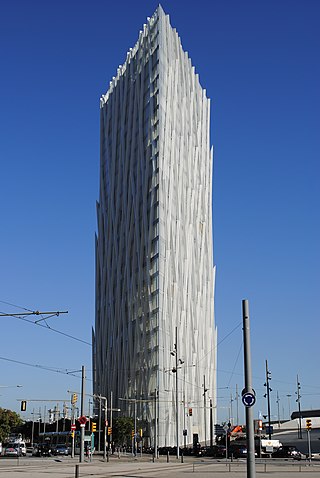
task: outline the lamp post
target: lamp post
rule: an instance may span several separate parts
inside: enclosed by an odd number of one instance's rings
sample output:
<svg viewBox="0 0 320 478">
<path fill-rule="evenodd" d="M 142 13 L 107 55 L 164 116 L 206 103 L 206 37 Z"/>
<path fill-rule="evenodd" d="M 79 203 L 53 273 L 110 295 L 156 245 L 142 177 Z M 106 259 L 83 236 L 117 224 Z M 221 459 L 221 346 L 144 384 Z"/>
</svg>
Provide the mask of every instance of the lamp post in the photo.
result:
<svg viewBox="0 0 320 478">
<path fill-rule="evenodd" d="M 269 435 L 269 440 L 271 440 L 271 424 L 270 405 L 270 393 L 272 390 L 269 385 L 269 381 L 271 380 L 271 376 L 270 378 L 271 373 L 268 369 L 268 363 L 266 359 L 266 382 L 264 385 L 266 388 L 266 394 L 264 394 L 264 397 L 267 398 L 268 419 L 268 424 L 269 430 L 268 437 Z"/>
<path fill-rule="evenodd" d="M 301 387 L 298 376 L 297 374 L 297 392 L 294 392 L 298 395 L 297 396 L 296 402 L 298 403 L 299 419 L 298 435 L 298 439 L 302 439 L 302 425 L 301 420 L 302 422 L 301 409 L 301 402 L 300 404 L 301 396 L 300 391 Z"/>
</svg>

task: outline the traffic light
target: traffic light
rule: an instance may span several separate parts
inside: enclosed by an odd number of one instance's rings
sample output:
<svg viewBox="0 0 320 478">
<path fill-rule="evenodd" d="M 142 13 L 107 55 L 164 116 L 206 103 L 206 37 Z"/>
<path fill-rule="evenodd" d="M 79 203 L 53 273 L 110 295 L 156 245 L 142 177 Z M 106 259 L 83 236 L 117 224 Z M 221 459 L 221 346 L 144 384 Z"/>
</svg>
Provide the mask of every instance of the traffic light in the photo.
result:
<svg viewBox="0 0 320 478">
<path fill-rule="evenodd" d="M 96 427 L 98 425 L 94 422 L 92 422 L 91 425 L 91 431 L 92 433 L 96 432 Z"/>
<path fill-rule="evenodd" d="M 112 427 L 108 427 L 107 431 L 108 435 L 111 435 L 112 433 Z"/>
<path fill-rule="evenodd" d="M 25 401 L 21 401 L 21 411 L 26 411 L 27 402 Z"/>
<path fill-rule="evenodd" d="M 135 434 L 134 430 L 133 429 L 131 434 L 132 438 L 134 438 Z"/>
<path fill-rule="evenodd" d="M 192 416 L 192 411 L 193 413 L 192 408 L 189 408 L 189 412 L 188 410 L 189 414 L 189 416 Z"/>
<path fill-rule="evenodd" d="M 73 393 L 71 399 L 71 404 L 74 405 L 77 401 L 78 399 L 78 395 L 75 393 Z"/>
<path fill-rule="evenodd" d="M 312 424 L 311 419 L 306 419 L 306 428 L 307 430 L 311 430 L 312 428 Z"/>
</svg>

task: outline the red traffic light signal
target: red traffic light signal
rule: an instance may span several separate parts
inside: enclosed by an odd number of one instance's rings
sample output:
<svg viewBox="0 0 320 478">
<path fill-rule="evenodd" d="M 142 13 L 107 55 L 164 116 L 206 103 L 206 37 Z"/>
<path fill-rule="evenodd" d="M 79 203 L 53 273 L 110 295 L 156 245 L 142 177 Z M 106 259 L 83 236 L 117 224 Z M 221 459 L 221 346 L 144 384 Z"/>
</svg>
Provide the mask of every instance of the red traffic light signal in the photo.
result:
<svg viewBox="0 0 320 478">
<path fill-rule="evenodd" d="M 193 410 L 192 412 L 192 408 L 189 408 L 189 409 L 188 413 L 189 411 L 189 416 L 192 416 Z"/>
</svg>

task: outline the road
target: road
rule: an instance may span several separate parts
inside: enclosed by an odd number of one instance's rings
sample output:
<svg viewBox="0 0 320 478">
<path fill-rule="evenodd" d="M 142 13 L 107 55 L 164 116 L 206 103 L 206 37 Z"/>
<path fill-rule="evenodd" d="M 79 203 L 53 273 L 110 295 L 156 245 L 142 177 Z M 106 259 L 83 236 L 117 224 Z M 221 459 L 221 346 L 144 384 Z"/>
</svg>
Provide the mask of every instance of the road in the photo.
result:
<svg viewBox="0 0 320 478">
<path fill-rule="evenodd" d="M 168 464 L 166 457 L 161 457 L 154 462 L 149 455 L 137 458 L 128 455 L 119 457 L 111 456 L 109 462 L 104 462 L 100 456 L 95 456 L 92 462 L 79 463 L 77 458 L 73 460 L 69 457 L 57 458 L 40 458 L 30 457 L 15 459 L 0 458 L 0 476 L 11 478 L 72 478 L 76 476 L 76 467 L 79 472 L 79 478 L 93 477 L 98 478 L 107 478 L 111 477 L 124 478 L 188 478 L 185 476 L 190 474 L 190 478 L 209 478 L 211 474 L 216 478 L 246 478 L 246 464 L 245 460 L 226 461 L 207 458 L 197 459 L 190 457 L 185 457 L 183 463 L 172 456 Z M 291 478 L 298 473 L 297 478 L 311 478 L 320 474 L 320 461 L 313 462 L 310 466 L 305 462 L 265 460 L 260 463 L 257 459 L 256 468 L 257 474 L 267 477 L 273 475 L 282 478 Z"/>
</svg>

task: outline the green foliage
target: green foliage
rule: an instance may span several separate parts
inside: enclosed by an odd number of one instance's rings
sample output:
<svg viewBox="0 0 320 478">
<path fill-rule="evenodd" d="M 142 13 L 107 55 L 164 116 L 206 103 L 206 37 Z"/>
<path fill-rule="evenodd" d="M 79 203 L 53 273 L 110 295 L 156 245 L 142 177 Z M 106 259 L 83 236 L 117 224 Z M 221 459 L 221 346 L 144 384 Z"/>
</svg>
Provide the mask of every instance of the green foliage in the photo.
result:
<svg viewBox="0 0 320 478">
<path fill-rule="evenodd" d="M 113 422 L 113 432 L 112 437 L 115 444 L 120 446 L 125 445 L 131 445 L 132 430 L 134 429 L 134 423 L 133 418 L 125 417 L 117 417 Z"/>
<path fill-rule="evenodd" d="M 21 418 L 16 412 L 6 409 L 0 408 L 0 442 L 5 442 L 7 439 L 11 431 L 11 429 L 22 424 L 23 422 Z"/>
</svg>

